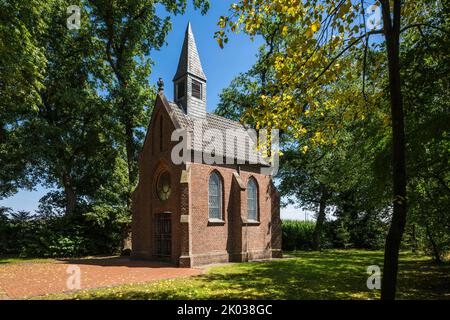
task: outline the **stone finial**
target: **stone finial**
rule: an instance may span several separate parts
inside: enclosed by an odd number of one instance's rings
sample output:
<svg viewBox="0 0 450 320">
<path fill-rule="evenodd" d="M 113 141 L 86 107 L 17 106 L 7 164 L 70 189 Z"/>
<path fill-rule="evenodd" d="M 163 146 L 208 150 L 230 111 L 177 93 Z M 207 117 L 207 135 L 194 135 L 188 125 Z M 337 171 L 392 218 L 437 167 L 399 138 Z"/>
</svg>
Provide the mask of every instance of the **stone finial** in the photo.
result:
<svg viewBox="0 0 450 320">
<path fill-rule="evenodd" d="M 160 77 L 158 80 L 157 84 L 158 86 L 158 92 L 163 92 L 164 90 L 164 82 L 162 78 Z"/>
</svg>

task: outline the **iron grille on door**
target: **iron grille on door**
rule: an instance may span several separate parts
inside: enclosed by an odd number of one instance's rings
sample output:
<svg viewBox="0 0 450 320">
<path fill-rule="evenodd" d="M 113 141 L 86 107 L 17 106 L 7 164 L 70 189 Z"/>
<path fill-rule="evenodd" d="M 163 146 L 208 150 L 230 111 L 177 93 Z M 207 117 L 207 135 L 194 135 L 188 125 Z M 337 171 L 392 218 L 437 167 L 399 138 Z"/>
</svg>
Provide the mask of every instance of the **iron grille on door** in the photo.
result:
<svg viewBox="0 0 450 320">
<path fill-rule="evenodd" d="M 155 232 L 156 252 L 157 257 L 171 257 L 171 218 L 170 213 L 161 213 L 157 214 L 155 226 Z"/>
</svg>

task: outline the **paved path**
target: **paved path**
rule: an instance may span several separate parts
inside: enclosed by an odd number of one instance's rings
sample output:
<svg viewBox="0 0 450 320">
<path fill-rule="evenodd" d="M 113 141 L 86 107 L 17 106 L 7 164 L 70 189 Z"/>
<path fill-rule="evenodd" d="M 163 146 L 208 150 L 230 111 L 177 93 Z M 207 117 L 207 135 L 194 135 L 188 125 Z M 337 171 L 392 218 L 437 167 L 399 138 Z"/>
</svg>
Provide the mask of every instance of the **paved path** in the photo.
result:
<svg viewBox="0 0 450 320">
<path fill-rule="evenodd" d="M 54 293 L 66 292 L 78 284 L 73 276 L 79 267 L 80 275 L 80 289 L 86 289 L 111 286 L 123 284 L 147 282 L 156 280 L 202 274 L 202 269 L 177 268 L 163 263 L 144 261 L 135 261 L 124 258 L 113 257 L 109 258 L 80 259 L 57 261 L 49 263 L 20 263 L 0 265 L 0 299 L 18 299 Z"/>
</svg>

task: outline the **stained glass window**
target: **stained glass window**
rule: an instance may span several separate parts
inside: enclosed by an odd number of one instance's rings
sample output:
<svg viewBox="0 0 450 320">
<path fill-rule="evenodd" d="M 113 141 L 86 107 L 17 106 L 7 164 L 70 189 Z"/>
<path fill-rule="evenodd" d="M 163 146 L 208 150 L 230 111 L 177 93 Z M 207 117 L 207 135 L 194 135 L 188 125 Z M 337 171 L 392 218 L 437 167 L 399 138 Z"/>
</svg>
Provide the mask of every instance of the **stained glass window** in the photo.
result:
<svg viewBox="0 0 450 320">
<path fill-rule="evenodd" d="M 256 182 L 254 178 L 250 178 L 248 183 L 247 190 L 247 195 L 248 215 L 248 219 L 251 220 L 258 220 L 258 191 Z"/>
<path fill-rule="evenodd" d="M 210 175 L 209 182 L 209 187 L 208 191 L 209 199 L 209 219 L 222 219 L 222 183 L 218 173 L 214 172 Z"/>
<path fill-rule="evenodd" d="M 165 171 L 159 175 L 157 183 L 157 194 L 159 198 L 161 201 L 165 201 L 170 197 L 171 191 L 171 182 L 169 172 Z"/>
</svg>

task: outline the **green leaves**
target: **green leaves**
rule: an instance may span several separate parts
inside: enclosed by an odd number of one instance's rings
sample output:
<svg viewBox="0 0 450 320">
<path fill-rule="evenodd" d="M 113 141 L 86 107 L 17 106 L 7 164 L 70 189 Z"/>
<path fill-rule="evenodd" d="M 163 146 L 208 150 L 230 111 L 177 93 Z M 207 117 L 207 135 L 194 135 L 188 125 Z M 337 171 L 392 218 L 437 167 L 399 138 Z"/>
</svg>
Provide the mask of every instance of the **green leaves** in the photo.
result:
<svg viewBox="0 0 450 320">
<path fill-rule="evenodd" d="M 48 18 L 50 7 L 49 2 L 38 0 L 26 1 L 0 1 L 0 138 L 0 198 L 10 195 L 20 188 L 30 188 L 36 182 L 35 170 L 31 165 L 37 163 L 32 151 L 34 147 L 29 145 L 24 137 L 28 133 L 22 126 L 30 117 L 34 117 L 42 105 L 40 92 L 44 87 L 44 81 L 47 65 L 47 59 L 45 55 L 45 51 L 40 39 L 48 30 Z M 24 149 L 29 146 L 29 150 Z"/>
<path fill-rule="evenodd" d="M 44 76 L 47 61 L 44 55 L 44 51 L 37 39 L 45 32 L 47 27 L 45 18 L 48 13 L 49 6 L 46 1 L 35 0 L 24 3 L 20 1 L 13 1 L 9 5 L 5 2 L 0 2 L 0 20 L 5 22 L 0 24 L 0 74 L 0 78 L 2 82 L 0 100 L 2 116 L 10 119 L 13 112 L 23 112 L 36 111 L 40 102 L 39 90 L 43 87 L 42 81 Z"/>
</svg>

